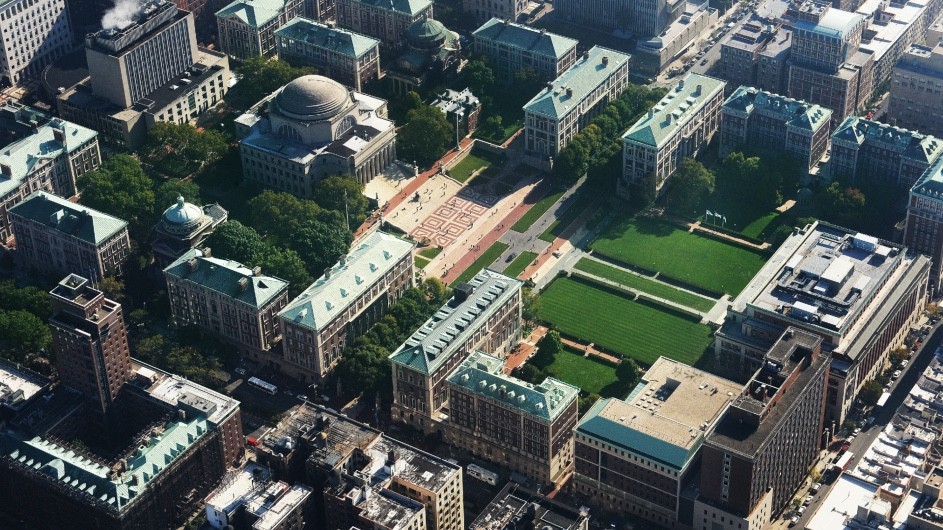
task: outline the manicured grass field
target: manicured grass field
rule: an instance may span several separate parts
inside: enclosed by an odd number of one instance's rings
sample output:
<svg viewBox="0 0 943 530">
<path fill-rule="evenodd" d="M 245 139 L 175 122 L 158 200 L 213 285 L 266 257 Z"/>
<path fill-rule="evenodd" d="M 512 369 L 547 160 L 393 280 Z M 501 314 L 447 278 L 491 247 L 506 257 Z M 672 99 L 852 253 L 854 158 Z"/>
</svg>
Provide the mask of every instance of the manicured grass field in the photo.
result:
<svg viewBox="0 0 943 530">
<path fill-rule="evenodd" d="M 596 393 L 604 397 L 625 397 L 629 391 L 619 380 L 616 374 L 616 368 L 593 357 L 584 357 L 582 353 L 565 346 L 563 350 L 556 355 L 553 362 L 547 367 L 556 378 L 573 385 L 588 393 Z"/>
<path fill-rule="evenodd" d="M 537 257 L 536 253 L 525 251 L 516 257 L 505 270 L 504 274 L 512 277 L 516 277 L 521 274 L 532 261 Z"/>
<path fill-rule="evenodd" d="M 430 260 L 418 255 L 415 255 L 414 258 L 415 267 L 420 269 L 424 269 L 430 262 Z"/>
<path fill-rule="evenodd" d="M 663 298 L 695 309 L 706 313 L 714 306 L 715 302 L 696 295 L 685 292 L 672 287 L 625 271 L 588 258 L 583 258 L 575 265 L 576 269 L 616 282 L 627 287 L 648 293 L 656 297 Z"/>
<path fill-rule="evenodd" d="M 491 246 L 460 275 L 452 284 L 456 284 L 468 281 L 484 268 L 490 265 L 502 254 L 508 249 L 508 245 L 501 242 L 496 242 Z"/>
<path fill-rule="evenodd" d="M 576 219 L 593 201 L 593 197 L 585 196 L 585 195 L 575 199 L 564 211 L 557 220 L 550 224 L 544 232 L 538 238 L 544 241 L 551 242 L 563 232 L 569 225 L 573 223 Z"/>
<path fill-rule="evenodd" d="M 665 356 L 690 365 L 696 363 L 710 343 L 712 331 L 706 326 L 668 310 L 663 310 L 652 304 L 633 300 L 575 279 L 557 278 L 541 294 L 539 316 L 563 333 L 571 335 L 634 359 L 646 365 L 651 365 L 660 356 Z"/>
<path fill-rule="evenodd" d="M 529 228 L 560 199 L 564 192 L 560 191 L 546 196 L 531 207 L 517 222 L 512 225 L 511 229 L 522 234 Z"/>
<path fill-rule="evenodd" d="M 423 257 L 427 258 L 430 260 L 434 258 L 441 253 L 442 249 L 438 247 L 430 247 L 420 251 L 418 254 Z"/>
<path fill-rule="evenodd" d="M 737 294 L 743 289 L 762 266 L 766 258 L 761 254 L 719 241 L 687 232 L 657 220 L 637 218 L 615 224 L 590 245 L 593 250 L 604 256 L 651 271 L 656 271 L 687 284 L 715 293 Z"/>
<path fill-rule="evenodd" d="M 448 171 L 449 175 L 456 180 L 462 183 L 466 182 L 476 170 L 483 168 L 487 168 L 492 165 L 490 161 L 478 156 L 473 153 L 471 153 Z"/>
<path fill-rule="evenodd" d="M 758 218 L 739 231 L 746 236 L 756 239 L 764 239 L 769 236 L 781 225 L 785 222 L 781 214 L 775 211 Z"/>
</svg>

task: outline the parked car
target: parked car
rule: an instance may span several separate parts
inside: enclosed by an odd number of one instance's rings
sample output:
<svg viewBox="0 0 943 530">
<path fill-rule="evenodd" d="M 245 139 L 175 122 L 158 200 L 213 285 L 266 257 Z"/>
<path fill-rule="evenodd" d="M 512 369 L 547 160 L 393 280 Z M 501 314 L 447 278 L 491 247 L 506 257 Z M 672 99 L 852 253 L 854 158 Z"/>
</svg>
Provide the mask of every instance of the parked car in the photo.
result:
<svg viewBox="0 0 943 530">
<path fill-rule="evenodd" d="M 297 394 L 296 397 L 298 400 L 303 401 L 308 401 L 308 397 L 305 395 L 301 394 Z"/>
<path fill-rule="evenodd" d="M 892 379 L 896 379 L 895 380 L 900 377 L 902 373 L 901 370 L 896 370 L 892 375 Z"/>
<path fill-rule="evenodd" d="M 864 420 L 863 425 L 864 428 L 867 428 L 874 423 L 875 418 L 873 416 L 869 416 Z"/>
<path fill-rule="evenodd" d="M 806 506 L 810 505 L 813 499 L 813 495 L 809 494 L 805 499 L 803 505 Z"/>
<path fill-rule="evenodd" d="M 236 373 L 241 376 L 245 376 L 247 374 L 247 370 L 244 368 L 239 367 L 241 368 L 235 368 L 235 373 Z"/>
<path fill-rule="evenodd" d="M 799 518 L 798 516 L 794 516 L 790 519 L 789 526 L 789 527 L 793 527 L 794 526 L 798 523 Z"/>
<path fill-rule="evenodd" d="M 861 428 L 859 427 L 860 428 L 855 428 L 853 432 L 853 435 L 856 436 L 861 433 Z"/>
<path fill-rule="evenodd" d="M 822 484 L 820 482 L 816 482 L 811 488 L 811 490 L 813 494 L 818 492 L 821 487 Z"/>
<path fill-rule="evenodd" d="M 804 512 L 806 510 L 806 506 L 804 505 L 798 508 L 797 512 L 796 512 L 798 516 L 801 516 Z"/>
</svg>

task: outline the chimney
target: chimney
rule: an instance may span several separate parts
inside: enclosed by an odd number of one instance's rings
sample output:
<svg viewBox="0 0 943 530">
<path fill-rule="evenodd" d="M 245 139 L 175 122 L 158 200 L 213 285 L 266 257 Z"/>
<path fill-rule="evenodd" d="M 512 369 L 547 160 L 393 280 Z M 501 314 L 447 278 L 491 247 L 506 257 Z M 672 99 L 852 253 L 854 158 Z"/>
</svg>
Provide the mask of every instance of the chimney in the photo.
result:
<svg viewBox="0 0 943 530">
<path fill-rule="evenodd" d="M 331 277 L 332 269 L 331 267 L 327 267 L 324 271 L 324 276 L 325 280 L 329 280 Z"/>
<path fill-rule="evenodd" d="M 347 265 L 346 264 L 346 260 L 347 256 L 346 255 L 342 255 L 339 259 L 339 262 L 341 266 Z"/>
<path fill-rule="evenodd" d="M 573 97 L 573 92 L 572 88 L 568 87 L 566 89 L 566 96 L 569 97 Z"/>
<path fill-rule="evenodd" d="M 669 112 L 667 115 L 666 113 L 665 120 L 666 124 L 671 124 L 672 120 L 672 116 Z"/>
<path fill-rule="evenodd" d="M 12 174 L 12 170 L 10 165 L 8 164 L 0 164 L 0 174 L 1 174 L 8 177 L 13 175 Z"/>
<path fill-rule="evenodd" d="M 607 67 L 609 62 L 609 60 L 608 56 L 603 56 L 602 61 L 602 65 L 605 67 Z"/>
<path fill-rule="evenodd" d="M 252 269 L 252 275 L 255 277 L 261 276 L 261 267 L 259 266 L 257 266 Z"/>
<path fill-rule="evenodd" d="M 65 134 L 63 130 L 57 128 L 53 128 L 54 138 L 57 142 L 63 143 L 65 140 Z"/>
<path fill-rule="evenodd" d="M 587 51 L 586 50 L 583 54 L 583 60 L 589 61 L 589 52 Z"/>
<path fill-rule="evenodd" d="M 249 284 L 249 280 L 247 277 L 243 277 L 239 279 L 238 283 L 240 290 L 240 292 L 245 292 Z"/>
<path fill-rule="evenodd" d="M 187 261 L 188 267 L 190 272 L 193 272 L 197 270 L 199 262 L 196 259 L 192 258 Z"/>
<path fill-rule="evenodd" d="M 699 84 L 697 86 L 696 84 L 696 89 L 694 95 L 696 96 L 700 96 L 702 91 L 702 86 L 703 85 Z"/>
<path fill-rule="evenodd" d="M 648 112 L 648 118 L 652 118 L 654 115 L 654 109 L 652 108 L 650 108 Z"/>
<path fill-rule="evenodd" d="M 207 247 L 203 249 L 202 250 L 203 257 L 207 258 L 212 257 L 212 251 L 210 247 Z"/>
</svg>

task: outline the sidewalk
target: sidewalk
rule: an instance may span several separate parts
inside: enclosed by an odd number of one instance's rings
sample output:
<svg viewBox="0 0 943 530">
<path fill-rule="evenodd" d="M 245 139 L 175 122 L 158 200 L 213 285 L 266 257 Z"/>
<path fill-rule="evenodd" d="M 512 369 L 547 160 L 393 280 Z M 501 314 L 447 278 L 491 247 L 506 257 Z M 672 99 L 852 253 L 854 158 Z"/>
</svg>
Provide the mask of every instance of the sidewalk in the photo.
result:
<svg viewBox="0 0 943 530">
<path fill-rule="evenodd" d="M 560 259 L 553 253 L 558 253 L 562 255 L 572 249 L 570 248 L 563 248 L 567 245 L 573 246 L 571 242 L 574 235 L 582 229 L 585 223 L 596 211 L 601 206 L 601 202 L 596 202 L 591 205 L 555 238 L 548 248 L 541 254 L 529 265 L 525 269 L 518 277 L 525 279 L 530 279 L 536 283 L 541 274 L 546 274 L 546 271 L 541 272 L 543 267 L 549 262 Z M 550 265 L 557 263 L 554 261 Z"/>
<path fill-rule="evenodd" d="M 594 348 L 594 344 L 585 345 L 569 339 L 561 337 L 561 342 L 577 350 L 584 352 L 585 356 L 595 356 L 606 360 L 614 364 L 618 364 L 621 363 L 622 359 Z"/>
</svg>

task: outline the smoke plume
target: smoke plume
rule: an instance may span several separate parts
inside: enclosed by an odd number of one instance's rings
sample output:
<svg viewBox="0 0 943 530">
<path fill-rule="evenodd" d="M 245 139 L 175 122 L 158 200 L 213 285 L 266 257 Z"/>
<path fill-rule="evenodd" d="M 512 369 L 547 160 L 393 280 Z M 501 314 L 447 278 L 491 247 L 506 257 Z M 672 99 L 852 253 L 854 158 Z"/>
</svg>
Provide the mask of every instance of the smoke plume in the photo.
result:
<svg viewBox="0 0 943 530">
<path fill-rule="evenodd" d="M 134 23 L 136 16 L 141 12 L 141 5 L 138 0 L 115 0 L 115 6 L 107 11 L 102 18 L 102 29 L 106 30 L 113 29 L 123 29 Z"/>
</svg>

